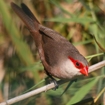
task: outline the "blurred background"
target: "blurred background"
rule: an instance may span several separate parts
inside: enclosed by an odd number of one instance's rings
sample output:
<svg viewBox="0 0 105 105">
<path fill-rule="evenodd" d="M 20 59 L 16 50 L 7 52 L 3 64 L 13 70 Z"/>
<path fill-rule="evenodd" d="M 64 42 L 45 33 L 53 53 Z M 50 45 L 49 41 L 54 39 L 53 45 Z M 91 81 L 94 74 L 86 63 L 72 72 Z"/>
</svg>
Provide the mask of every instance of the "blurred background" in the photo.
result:
<svg viewBox="0 0 105 105">
<path fill-rule="evenodd" d="M 30 88 L 34 87 L 33 89 L 40 87 L 45 85 L 45 81 L 42 81 L 46 76 L 43 69 L 34 41 L 30 34 L 29 30 L 27 28 L 21 20 L 14 12 L 11 7 L 10 3 L 13 2 L 19 5 L 23 2 L 28 6 L 40 22 L 42 24 L 57 31 L 63 36 L 67 38 L 70 42 L 74 44 L 81 54 L 85 56 L 89 62 L 89 65 L 92 65 L 96 63 L 105 59 L 104 50 L 105 52 L 105 0 L 0 0 L 0 102 L 10 99 L 14 97 L 22 94 L 28 92 Z M 104 67 L 101 69 L 91 73 L 88 77 L 82 77 L 77 80 L 77 82 L 73 83 L 71 86 L 63 96 L 60 96 L 65 89 L 68 83 L 61 86 L 56 91 L 52 90 L 29 98 L 14 104 L 15 105 L 55 105 L 53 104 L 60 105 L 73 105 L 71 104 L 80 105 L 105 105 L 105 69 Z M 94 36 L 102 48 L 101 50 L 95 41 Z M 84 100 L 82 104 L 76 103 L 82 101 L 80 100 Z M 92 103 L 94 100 L 94 104 Z"/>
</svg>

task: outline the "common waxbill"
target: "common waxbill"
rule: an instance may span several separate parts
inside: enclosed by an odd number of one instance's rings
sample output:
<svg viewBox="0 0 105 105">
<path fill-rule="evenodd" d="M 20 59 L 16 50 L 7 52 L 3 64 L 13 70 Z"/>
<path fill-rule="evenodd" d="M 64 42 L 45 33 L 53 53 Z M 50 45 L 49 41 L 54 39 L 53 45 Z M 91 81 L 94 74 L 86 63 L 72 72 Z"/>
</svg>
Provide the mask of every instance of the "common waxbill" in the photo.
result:
<svg viewBox="0 0 105 105">
<path fill-rule="evenodd" d="M 83 75 L 87 76 L 88 74 L 88 63 L 87 61 L 79 52 L 71 43 L 58 33 L 55 31 L 51 29 L 40 24 L 39 22 L 26 5 L 22 3 L 21 6 L 21 8 L 15 4 L 13 3 L 11 3 L 12 8 L 16 13 L 23 21 L 26 25 L 27 27 L 30 31 L 35 41 L 35 43 L 39 53 L 41 61 L 47 74 L 51 77 L 53 76 L 58 78 L 61 79 L 70 79 L 74 77 L 82 74 Z"/>
</svg>

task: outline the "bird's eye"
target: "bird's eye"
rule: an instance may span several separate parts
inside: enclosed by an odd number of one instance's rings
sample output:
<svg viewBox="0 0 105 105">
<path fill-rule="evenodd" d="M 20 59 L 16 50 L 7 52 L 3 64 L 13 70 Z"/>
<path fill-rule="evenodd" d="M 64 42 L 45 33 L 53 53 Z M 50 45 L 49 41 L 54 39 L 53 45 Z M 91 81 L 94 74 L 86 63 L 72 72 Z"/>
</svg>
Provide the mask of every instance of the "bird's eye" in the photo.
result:
<svg viewBox="0 0 105 105">
<path fill-rule="evenodd" d="M 80 63 L 78 62 L 76 62 L 76 66 L 79 67 L 80 65 Z"/>
<path fill-rule="evenodd" d="M 83 64 L 77 61 L 75 62 L 75 66 L 79 69 L 83 68 Z"/>
<path fill-rule="evenodd" d="M 73 63 L 76 68 L 81 69 L 85 66 L 83 65 L 82 62 L 76 60 L 70 57 L 69 58 Z"/>
</svg>

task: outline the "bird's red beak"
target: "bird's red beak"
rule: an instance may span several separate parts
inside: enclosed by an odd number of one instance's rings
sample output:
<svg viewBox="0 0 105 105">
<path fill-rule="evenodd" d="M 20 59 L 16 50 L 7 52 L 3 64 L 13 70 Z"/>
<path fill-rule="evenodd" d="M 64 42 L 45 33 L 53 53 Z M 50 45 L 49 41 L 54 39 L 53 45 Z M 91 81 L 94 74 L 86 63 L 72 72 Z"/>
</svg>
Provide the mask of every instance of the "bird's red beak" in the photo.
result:
<svg viewBox="0 0 105 105">
<path fill-rule="evenodd" d="M 88 76 L 88 67 L 87 66 L 82 69 L 80 71 L 83 75 Z"/>
</svg>

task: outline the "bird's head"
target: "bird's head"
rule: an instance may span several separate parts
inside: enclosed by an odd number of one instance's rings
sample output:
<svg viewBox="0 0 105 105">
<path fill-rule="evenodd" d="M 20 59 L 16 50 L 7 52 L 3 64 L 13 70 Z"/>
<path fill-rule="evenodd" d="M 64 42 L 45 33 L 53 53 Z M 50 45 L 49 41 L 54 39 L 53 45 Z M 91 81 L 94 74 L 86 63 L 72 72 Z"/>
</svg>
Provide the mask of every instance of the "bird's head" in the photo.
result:
<svg viewBox="0 0 105 105">
<path fill-rule="evenodd" d="M 79 72 L 83 75 L 88 76 L 88 65 L 86 59 L 85 62 L 87 63 L 82 63 L 82 61 L 80 61 L 76 60 L 71 57 L 68 57 L 73 64 L 76 69 L 80 71 Z"/>
</svg>

